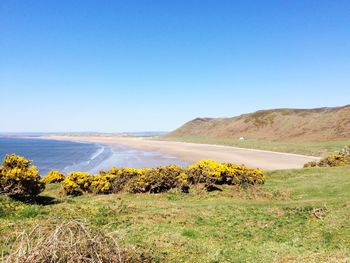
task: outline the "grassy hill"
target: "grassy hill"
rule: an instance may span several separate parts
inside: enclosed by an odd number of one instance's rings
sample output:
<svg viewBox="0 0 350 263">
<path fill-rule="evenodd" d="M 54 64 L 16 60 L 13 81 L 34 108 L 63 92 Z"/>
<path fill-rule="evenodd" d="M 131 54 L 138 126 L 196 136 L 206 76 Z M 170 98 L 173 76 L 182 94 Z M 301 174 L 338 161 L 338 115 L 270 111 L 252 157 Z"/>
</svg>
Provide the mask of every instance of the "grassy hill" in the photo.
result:
<svg viewBox="0 0 350 263">
<path fill-rule="evenodd" d="M 308 262 L 345 262 L 350 256 L 350 223 L 348 219 L 350 215 L 350 167 L 340 168 L 315 168 L 295 170 L 276 171 L 267 174 L 267 182 L 263 186 L 252 188 L 225 187 L 223 192 L 208 193 L 198 188 L 187 194 L 176 192 L 153 194 L 86 195 L 74 198 L 61 196 L 59 185 L 49 185 L 37 203 L 26 204 L 0 195 L 0 250 L 5 257 L 10 252 L 12 245 L 20 242 L 15 238 L 24 230 L 29 233 L 49 232 L 62 222 L 76 220 L 85 224 L 91 229 L 102 230 L 115 238 L 121 248 L 142 256 L 138 257 L 146 262 Z"/>
<path fill-rule="evenodd" d="M 342 107 L 309 109 L 284 109 L 264 110 L 231 118 L 197 118 L 189 122 L 167 135 L 164 139 L 193 142 L 221 144 L 242 147 L 281 151 L 295 153 L 319 155 L 323 155 L 329 153 L 342 147 L 350 142 L 350 105 Z M 239 137 L 245 137 L 248 141 L 240 141 Z"/>
</svg>

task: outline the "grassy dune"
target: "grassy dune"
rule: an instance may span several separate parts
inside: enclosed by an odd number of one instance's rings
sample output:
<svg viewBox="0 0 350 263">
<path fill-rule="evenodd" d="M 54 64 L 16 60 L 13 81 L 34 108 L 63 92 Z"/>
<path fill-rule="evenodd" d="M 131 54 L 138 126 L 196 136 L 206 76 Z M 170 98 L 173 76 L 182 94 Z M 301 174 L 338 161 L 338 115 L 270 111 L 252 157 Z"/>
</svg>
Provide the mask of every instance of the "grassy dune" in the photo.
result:
<svg viewBox="0 0 350 263">
<path fill-rule="evenodd" d="M 228 118 L 198 118 L 191 120 L 169 134 L 168 136 L 174 137 L 183 136 L 205 136 L 213 138 L 238 138 L 242 136 L 251 139 L 262 139 L 272 141 L 298 141 L 302 142 L 315 141 L 337 141 L 346 139 L 350 141 L 350 104 L 342 107 L 307 109 L 282 109 L 262 110 L 252 113 L 244 114 L 236 117 Z"/>
<path fill-rule="evenodd" d="M 18 233 L 24 230 L 29 231 L 37 226 L 48 230 L 66 220 L 76 219 L 85 222 L 95 229 L 102 229 L 116 237 L 120 246 L 126 248 L 130 247 L 150 257 L 156 262 L 317 262 L 344 262 L 350 258 L 350 180 L 350 167 L 341 168 L 322 168 L 280 171 L 269 173 L 266 184 L 258 188 L 240 189 L 233 187 L 225 187 L 223 192 L 208 193 L 196 188 L 189 194 L 174 192 L 154 194 L 87 195 L 74 198 L 60 196 L 60 185 L 49 185 L 39 200 L 39 204 L 24 204 L 0 195 L 0 250 L 6 254 Z"/>
<path fill-rule="evenodd" d="M 213 137 L 189 135 L 182 135 L 184 136 L 168 137 L 163 137 L 159 139 L 164 140 L 187 142 L 199 143 L 212 144 L 223 145 L 246 148 L 255 149 L 268 150 L 273 151 L 290 153 L 307 155 L 314 156 L 326 156 L 331 153 L 337 152 L 346 145 L 350 145 L 350 140 L 333 141 L 321 142 L 296 142 L 291 141 L 287 142 L 258 139 L 241 140 L 237 139 L 213 138 Z"/>
</svg>

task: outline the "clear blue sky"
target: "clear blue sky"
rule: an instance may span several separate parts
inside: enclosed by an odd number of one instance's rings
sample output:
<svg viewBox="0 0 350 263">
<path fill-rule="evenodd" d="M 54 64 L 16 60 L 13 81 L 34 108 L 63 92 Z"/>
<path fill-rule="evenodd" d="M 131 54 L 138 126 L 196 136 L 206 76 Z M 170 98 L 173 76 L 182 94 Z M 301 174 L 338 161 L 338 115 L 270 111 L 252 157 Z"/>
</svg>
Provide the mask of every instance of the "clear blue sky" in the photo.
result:
<svg viewBox="0 0 350 263">
<path fill-rule="evenodd" d="M 187 121 L 198 116 L 219 117 L 232 116 L 261 109 L 288 107 L 307 108 L 350 104 L 350 1 L 346 0 L 282 0 L 278 1 L 192 0 L 141 0 L 105 1 L 1 0 L 0 8 L 0 131 L 95 131 L 108 132 L 123 131 L 172 130 Z"/>
</svg>

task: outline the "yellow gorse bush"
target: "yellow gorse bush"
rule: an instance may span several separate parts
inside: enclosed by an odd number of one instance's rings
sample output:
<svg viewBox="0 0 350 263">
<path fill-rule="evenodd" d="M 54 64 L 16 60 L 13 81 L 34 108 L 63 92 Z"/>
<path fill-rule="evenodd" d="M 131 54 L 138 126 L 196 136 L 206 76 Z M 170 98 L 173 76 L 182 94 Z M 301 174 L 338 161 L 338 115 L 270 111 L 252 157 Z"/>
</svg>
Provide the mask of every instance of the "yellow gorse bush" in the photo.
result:
<svg viewBox="0 0 350 263">
<path fill-rule="evenodd" d="M 96 194 L 108 194 L 112 192 L 113 186 L 112 184 L 116 176 L 112 174 L 98 174 L 100 175 L 95 175 L 91 177 L 91 191 Z"/>
<path fill-rule="evenodd" d="M 122 192 L 139 193 L 159 193 L 167 191 L 174 188 L 177 188 L 184 192 L 188 192 L 191 185 L 203 184 L 208 191 L 211 189 L 217 189 L 216 185 L 249 185 L 262 184 L 266 181 L 262 170 L 256 169 L 248 168 L 243 165 L 238 165 L 230 163 L 219 163 L 212 160 L 203 160 L 186 168 L 174 165 L 162 166 L 151 168 L 138 169 L 134 168 L 112 168 L 106 171 L 102 171 L 97 175 L 91 175 L 85 172 L 71 172 L 66 177 L 60 172 L 55 170 L 51 171 L 41 180 L 38 170 L 32 165 L 31 161 L 14 154 L 6 156 L 3 163 L 0 167 L 0 193 L 21 197 L 27 197 L 34 196 L 41 192 L 44 188 L 44 183 L 52 183 L 61 182 L 64 190 L 67 195 L 80 195 L 85 193 L 106 194 Z"/>
<path fill-rule="evenodd" d="M 110 183 L 111 181 L 112 187 L 112 192 L 116 192 L 125 191 L 126 186 L 133 178 L 137 178 L 142 176 L 150 169 L 143 168 L 145 169 L 127 168 L 117 168 L 113 167 L 108 171 L 101 171 L 100 174 L 103 175 L 108 176 L 111 178 L 110 176 L 114 176 L 113 179 L 109 180 Z"/>
<path fill-rule="evenodd" d="M 208 187 L 214 184 L 219 185 L 225 184 L 230 185 L 236 185 L 251 184 L 249 185 L 261 184 L 265 182 L 265 178 L 262 171 L 259 169 L 248 168 L 243 165 L 238 165 L 230 163 L 218 163 L 214 161 L 210 160 L 204 160 L 188 167 L 188 177 L 189 183 L 194 184 L 201 183 L 205 183 Z"/>
<path fill-rule="evenodd" d="M 68 174 L 68 176 L 62 181 L 62 185 L 67 195 L 80 195 L 84 193 L 85 192 L 91 192 L 91 188 L 90 188 L 92 180 L 92 178 L 88 173 L 84 172 L 72 172 Z"/>
<path fill-rule="evenodd" d="M 208 183 L 221 184 L 223 180 L 222 176 L 226 169 L 226 167 L 224 164 L 216 162 L 212 160 L 202 160 L 197 163 L 190 166 L 188 168 L 189 179 L 192 184 L 203 183 Z"/>
<path fill-rule="evenodd" d="M 346 146 L 341 150 L 338 153 L 330 155 L 322 159 L 318 162 L 314 161 L 306 163 L 304 166 L 305 168 L 310 167 L 327 167 L 346 166 L 350 166 L 350 146 Z"/>
<path fill-rule="evenodd" d="M 182 167 L 173 165 L 167 166 L 161 166 L 156 168 L 150 169 L 143 169 L 140 175 L 131 179 L 126 185 L 126 189 L 128 192 L 139 193 L 149 192 L 152 193 L 158 193 L 167 191 L 173 188 L 176 188 L 179 184 L 178 178 L 182 174 L 184 169 Z"/>
<path fill-rule="evenodd" d="M 43 182 L 47 183 L 48 184 L 53 183 L 57 183 L 62 182 L 65 178 L 64 174 L 56 170 L 51 170 L 53 171 L 48 172 L 48 174 L 43 177 Z"/>
<path fill-rule="evenodd" d="M 191 185 L 202 184 L 209 190 L 214 189 L 213 185 L 249 185 L 262 184 L 266 181 L 262 171 L 258 169 L 247 168 L 243 165 L 238 165 L 230 163 L 220 163 L 210 160 L 204 160 L 185 168 L 175 165 L 161 166 L 154 168 L 137 169 L 135 168 L 112 168 L 106 171 L 101 171 L 100 174 L 91 176 L 87 173 L 79 172 L 74 172 L 69 174 L 62 183 L 65 192 L 69 195 L 79 195 L 88 192 L 98 194 L 106 194 L 123 192 L 138 193 L 159 193 L 167 191 L 171 189 L 177 188 L 184 192 L 188 192 Z"/>
<path fill-rule="evenodd" d="M 3 163 L 0 167 L 0 193 L 6 194 L 10 196 L 22 198 L 26 197 L 32 197 L 40 193 L 44 189 L 45 185 L 41 180 L 39 172 L 33 164 L 32 166 L 32 162 L 21 156 L 15 154 L 11 154 L 5 156 Z"/>
</svg>

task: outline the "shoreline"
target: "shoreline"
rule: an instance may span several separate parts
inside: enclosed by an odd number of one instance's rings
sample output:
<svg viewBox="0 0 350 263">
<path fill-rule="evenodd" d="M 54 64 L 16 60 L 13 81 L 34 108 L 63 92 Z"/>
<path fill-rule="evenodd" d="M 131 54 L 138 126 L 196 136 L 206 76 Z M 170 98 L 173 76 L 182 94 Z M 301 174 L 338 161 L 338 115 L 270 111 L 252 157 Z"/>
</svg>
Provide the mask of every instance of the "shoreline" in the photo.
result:
<svg viewBox="0 0 350 263">
<path fill-rule="evenodd" d="M 170 154 L 158 151 L 149 151 L 128 146 L 128 145 L 120 143 L 117 144 L 95 139 L 91 140 L 86 139 L 87 136 L 80 136 L 62 135 L 64 136 L 48 135 L 50 136 L 30 137 L 27 136 L 23 137 L 17 137 L 15 138 L 30 139 L 36 139 L 52 141 L 57 141 L 86 144 L 94 145 L 99 148 L 91 155 L 89 159 L 68 167 L 63 168 L 66 169 L 81 165 L 85 165 L 84 172 L 97 173 L 102 170 L 107 170 L 113 167 L 134 168 L 150 168 L 162 165 L 169 165 L 171 164 L 185 166 L 189 165 L 189 163 Z M 72 169 L 76 171 L 80 169 Z M 86 170 L 87 166 L 89 170 Z M 107 138 L 107 136 L 102 138 Z"/>
<path fill-rule="evenodd" d="M 260 168 L 264 170 L 278 170 L 285 169 L 302 168 L 305 163 L 311 161 L 319 160 L 319 157 L 307 156 L 288 153 L 275 152 L 263 150 L 248 149 L 228 146 L 190 143 L 169 141 L 153 140 L 143 137 L 91 136 L 62 136 L 53 135 L 49 136 L 44 136 L 40 138 L 47 139 L 73 141 L 77 141 L 103 144 L 112 146 L 115 149 L 123 145 L 133 149 L 169 155 L 177 158 L 178 160 L 189 163 L 194 163 L 204 159 L 211 159 L 220 162 L 230 162 L 238 164 L 244 164 L 249 167 Z"/>
<path fill-rule="evenodd" d="M 52 170 L 58 170 L 66 174 L 73 171 L 89 172 L 109 158 L 113 155 L 113 151 L 110 145 L 93 142 L 83 141 L 61 140 L 54 140 L 50 138 L 30 137 L 0 137 L 0 139 L 5 139 L 4 144 L 0 143 L 1 148 L 0 155 L 2 159 L 7 155 L 13 153 L 24 157 L 33 162 L 40 172 L 41 176 L 43 176 Z"/>
</svg>

